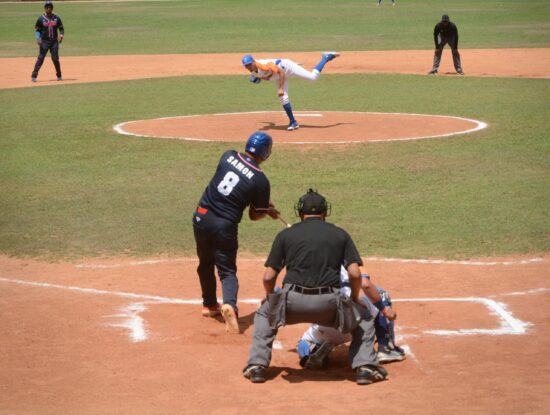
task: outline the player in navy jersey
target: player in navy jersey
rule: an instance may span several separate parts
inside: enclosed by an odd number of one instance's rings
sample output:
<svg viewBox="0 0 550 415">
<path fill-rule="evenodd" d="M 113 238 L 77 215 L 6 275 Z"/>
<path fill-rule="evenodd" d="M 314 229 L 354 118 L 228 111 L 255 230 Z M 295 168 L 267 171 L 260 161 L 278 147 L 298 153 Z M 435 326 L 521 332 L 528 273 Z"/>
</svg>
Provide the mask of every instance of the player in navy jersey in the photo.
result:
<svg viewBox="0 0 550 415">
<path fill-rule="evenodd" d="M 238 286 L 236 259 L 238 247 L 238 225 L 242 218 L 244 210 L 249 206 L 249 219 L 258 220 L 268 215 L 274 219 L 278 218 L 279 213 L 270 201 L 270 183 L 260 167 L 261 163 L 270 157 L 272 145 L 272 137 L 262 132 L 255 132 L 249 138 L 245 147 L 245 153 L 229 150 L 222 155 L 214 175 L 205 190 L 193 215 L 193 225 L 199 264 L 197 270 L 202 290 L 203 306 L 202 315 L 208 317 L 213 317 L 221 313 L 225 321 L 227 333 L 239 333 L 237 304 Z M 223 307 L 219 306 L 216 294 L 216 284 L 215 267 L 222 285 Z"/>
<path fill-rule="evenodd" d="M 53 3 L 47 0 L 44 5 L 45 13 L 39 17 L 35 25 L 35 29 L 36 39 L 39 46 L 39 54 L 31 78 L 32 82 L 36 82 L 38 74 L 46 55 L 49 49 L 55 68 L 57 80 L 61 82 L 62 78 L 59 56 L 59 44 L 62 43 L 64 36 L 64 29 L 63 24 L 59 16 L 53 14 Z"/>
</svg>

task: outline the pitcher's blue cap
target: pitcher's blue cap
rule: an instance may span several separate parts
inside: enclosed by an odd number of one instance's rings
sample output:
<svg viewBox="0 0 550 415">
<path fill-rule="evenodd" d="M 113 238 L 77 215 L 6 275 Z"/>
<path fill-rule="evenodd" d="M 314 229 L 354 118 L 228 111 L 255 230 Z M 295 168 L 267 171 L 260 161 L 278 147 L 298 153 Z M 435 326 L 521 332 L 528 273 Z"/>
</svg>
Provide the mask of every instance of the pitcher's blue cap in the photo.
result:
<svg viewBox="0 0 550 415">
<path fill-rule="evenodd" d="M 243 66 L 245 66 L 253 63 L 254 61 L 253 57 L 250 55 L 245 55 L 244 57 L 243 55 L 242 62 Z"/>
</svg>

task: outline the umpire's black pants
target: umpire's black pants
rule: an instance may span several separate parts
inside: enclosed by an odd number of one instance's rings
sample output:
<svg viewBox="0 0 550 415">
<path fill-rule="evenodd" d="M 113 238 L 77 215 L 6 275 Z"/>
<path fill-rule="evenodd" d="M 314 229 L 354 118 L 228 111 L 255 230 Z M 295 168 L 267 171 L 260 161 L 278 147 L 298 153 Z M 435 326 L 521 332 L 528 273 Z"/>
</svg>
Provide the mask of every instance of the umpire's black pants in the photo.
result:
<svg viewBox="0 0 550 415">
<path fill-rule="evenodd" d="M 239 286 L 237 276 L 236 258 L 238 247 L 238 224 L 217 216 L 210 211 L 203 213 L 196 211 L 193 216 L 193 227 L 199 264 L 197 269 L 202 291 L 203 305 L 209 307 L 217 304 L 215 267 L 217 269 L 222 287 L 223 303 L 231 305 L 237 311 L 237 299 Z"/>
<path fill-rule="evenodd" d="M 42 41 L 39 47 L 39 55 L 36 62 L 32 75 L 33 78 L 37 78 L 40 69 L 43 63 L 48 50 L 50 51 L 51 58 L 54 64 L 56 72 L 56 75 L 58 78 L 62 76 L 59 58 L 59 43 L 57 39 L 47 40 L 42 39 Z"/>
<path fill-rule="evenodd" d="M 458 51 L 458 41 L 455 37 L 447 38 L 439 37 L 437 46 L 434 54 L 434 58 L 432 70 L 438 70 L 440 65 L 443 49 L 447 43 L 450 46 L 452 54 L 454 67 L 457 72 L 462 70 L 461 64 L 461 60 L 460 55 Z"/>
</svg>

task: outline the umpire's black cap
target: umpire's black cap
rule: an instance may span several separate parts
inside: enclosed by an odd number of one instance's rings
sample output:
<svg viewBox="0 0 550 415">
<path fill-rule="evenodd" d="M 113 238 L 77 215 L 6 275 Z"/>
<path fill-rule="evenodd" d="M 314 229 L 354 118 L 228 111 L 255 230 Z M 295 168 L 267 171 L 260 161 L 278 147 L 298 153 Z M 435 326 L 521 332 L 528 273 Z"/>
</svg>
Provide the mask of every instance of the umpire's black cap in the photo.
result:
<svg viewBox="0 0 550 415">
<path fill-rule="evenodd" d="M 441 21 L 444 22 L 449 22 L 450 20 L 448 15 L 446 14 L 445 13 L 442 17 Z"/>
<path fill-rule="evenodd" d="M 313 215 L 326 214 L 327 217 L 330 213 L 330 205 L 322 195 L 318 193 L 314 190 L 310 188 L 307 193 L 303 195 L 295 205 L 295 211 L 298 216 L 303 215 Z"/>
</svg>

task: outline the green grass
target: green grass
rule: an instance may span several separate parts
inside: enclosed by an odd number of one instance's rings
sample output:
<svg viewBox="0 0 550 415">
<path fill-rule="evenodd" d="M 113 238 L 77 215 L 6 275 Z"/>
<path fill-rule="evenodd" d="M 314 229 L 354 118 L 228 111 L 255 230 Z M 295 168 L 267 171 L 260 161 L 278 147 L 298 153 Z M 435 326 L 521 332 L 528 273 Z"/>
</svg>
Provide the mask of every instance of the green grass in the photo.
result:
<svg viewBox="0 0 550 415">
<path fill-rule="evenodd" d="M 314 186 L 334 204 L 331 221 L 348 229 L 364 255 L 461 258 L 478 256 L 546 252 L 550 249 L 549 149 L 547 106 L 550 84 L 547 80 L 361 75 L 340 76 L 327 74 L 315 84 L 297 81 L 291 86 L 296 109 L 433 113 L 477 118 L 489 123 L 491 128 L 474 134 L 452 138 L 404 142 L 306 148 L 276 144 L 271 158 L 264 167 L 272 185 L 272 198 L 286 219 L 293 219 L 293 203 L 310 186 Z M 127 120 L 186 114 L 280 109 L 272 88 L 242 89 L 243 77 L 186 77 L 178 78 L 47 87 L 0 91 L 0 101 L 10 103 L 0 114 L 0 188 L 0 252 L 18 256 L 41 256 L 55 259 L 88 256 L 195 254 L 190 222 L 192 211 L 214 170 L 220 154 L 230 146 L 222 143 L 198 143 L 119 136 L 110 129 L 114 124 Z M 278 221 L 266 220 L 254 223 L 244 219 L 240 228 L 241 250 L 264 254 L 282 225 Z M 243 140 L 252 132 L 243 127 Z"/>
<path fill-rule="evenodd" d="M 381 7 L 376 7 L 375 0 L 336 1 L 332 0 L 280 0 L 276 2 L 241 0 L 184 0 L 160 2 L 78 3 L 56 2 L 54 11 L 62 18 L 66 28 L 66 39 L 62 47 L 62 55 L 142 54 L 280 51 L 345 50 L 431 49 L 433 45 L 433 28 L 443 13 L 448 13 L 460 30 L 460 48 L 548 47 L 550 43 L 550 2 L 543 0 L 518 1 L 514 0 L 463 0 L 459 1 L 437 0 L 404 0 L 394 7 L 384 3 Z M 34 24 L 42 11 L 41 3 L 8 4 L 0 2 L 0 57 L 21 56 L 35 56 L 37 53 L 33 30 Z"/>
</svg>

